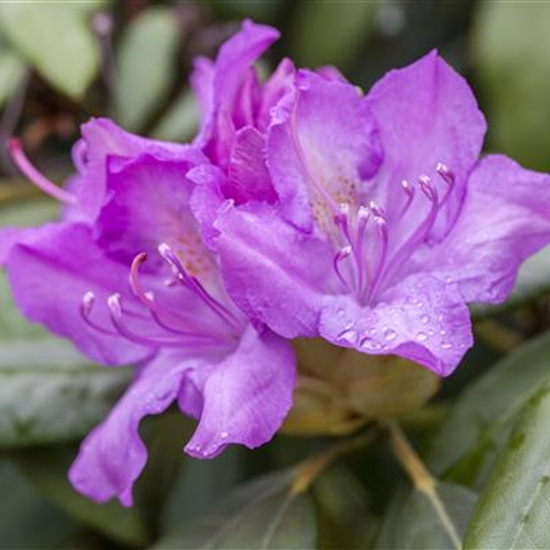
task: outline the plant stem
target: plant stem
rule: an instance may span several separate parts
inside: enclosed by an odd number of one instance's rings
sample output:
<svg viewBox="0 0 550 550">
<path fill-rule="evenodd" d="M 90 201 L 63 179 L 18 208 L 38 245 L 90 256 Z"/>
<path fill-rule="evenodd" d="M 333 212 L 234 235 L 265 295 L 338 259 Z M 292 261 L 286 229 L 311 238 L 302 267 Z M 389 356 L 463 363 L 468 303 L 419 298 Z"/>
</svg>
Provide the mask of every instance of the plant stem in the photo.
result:
<svg viewBox="0 0 550 550">
<path fill-rule="evenodd" d="M 444 504 L 437 493 L 437 481 L 430 473 L 422 461 L 409 442 L 404 433 L 396 422 L 390 421 L 385 424 L 389 432 L 392 449 L 397 459 L 410 478 L 416 490 L 424 494 L 432 505 L 455 547 L 459 550 L 462 546 L 460 538 L 452 521 L 448 514 Z"/>
<path fill-rule="evenodd" d="M 375 427 L 355 437 L 345 440 L 330 447 L 319 454 L 307 459 L 297 467 L 291 487 L 291 494 L 299 494 L 305 492 L 322 472 L 335 461 L 341 457 L 368 445 L 374 441 L 379 432 L 377 428 Z"/>
</svg>

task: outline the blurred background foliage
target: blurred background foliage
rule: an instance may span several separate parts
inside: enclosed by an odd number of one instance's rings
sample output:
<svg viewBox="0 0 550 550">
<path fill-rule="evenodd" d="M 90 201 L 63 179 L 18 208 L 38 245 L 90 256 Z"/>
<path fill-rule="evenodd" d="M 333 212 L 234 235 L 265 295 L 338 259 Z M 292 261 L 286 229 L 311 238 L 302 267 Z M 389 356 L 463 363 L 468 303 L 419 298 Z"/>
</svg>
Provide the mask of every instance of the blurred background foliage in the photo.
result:
<svg viewBox="0 0 550 550">
<path fill-rule="evenodd" d="M 103 418 L 132 375 L 122 368 L 114 372 L 89 364 L 68 345 L 24 321 L 13 307 L 4 275 L 0 285 L 0 548 L 455 548 L 464 537 L 465 548 L 549 548 L 550 452 L 549 320 L 550 252 L 543 251 L 525 265 L 511 300 L 501 308 L 475 308 L 477 344 L 431 404 L 401 422 L 431 473 L 427 483 L 410 484 L 389 449 L 400 443 L 375 430 L 351 439 L 282 436 L 256 452 L 232 448 L 214 461 L 202 462 L 181 456 L 181 447 L 194 425 L 173 412 L 144 422 L 142 431 L 151 451 L 146 471 L 136 486 L 136 507 L 124 510 L 116 503 L 99 506 L 74 493 L 65 476 L 81 437 Z M 337 65 L 349 79 L 366 89 L 387 70 L 410 63 L 434 47 L 470 81 L 490 124 L 486 150 L 506 153 L 532 169 L 550 170 L 550 2 L 427 0 L 212 0 L 171 2 L 86 0 L 50 2 L 0 2 L 0 143 L 17 134 L 36 164 L 59 182 L 70 170 L 70 145 L 77 139 L 80 124 L 91 116 L 109 116 L 127 129 L 162 139 L 184 141 L 192 138 L 199 117 L 187 82 L 195 55 L 212 55 L 246 16 L 278 27 L 283 34 L 266 61 L 266 69 L 286 54 L 303 66 Z M 56 216 L 57 206 L 41 196 L 18 176 L 2 144 L 0 151 L 0 225 L 35 225 Z M 384 384 L 377 385 L 377 399 L 396 398 Z"/>
</svg>

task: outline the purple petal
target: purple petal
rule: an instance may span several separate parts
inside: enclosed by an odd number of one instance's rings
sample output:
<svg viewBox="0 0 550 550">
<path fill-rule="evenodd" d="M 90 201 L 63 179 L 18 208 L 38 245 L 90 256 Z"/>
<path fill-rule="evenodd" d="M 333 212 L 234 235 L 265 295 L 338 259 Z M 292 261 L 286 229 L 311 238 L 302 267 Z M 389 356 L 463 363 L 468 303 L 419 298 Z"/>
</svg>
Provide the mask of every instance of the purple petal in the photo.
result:
<svg viewBox="0 0 550 550">
<path fill-rule="evenodd" d="M 428 275 L 408 277 L 397 287 L 386 292 L 377 304 L 370 306 L 362 306 L 350 296 L 327 297 L 320 321 L 320 335 L 336 345 L 354 348 L 365 353 L 376 355 L 394 354 L 415 361 L 429 368 L 441 376 L 447 376 L 455 369 L 466 351 L 473 343 L 469 311 L 459 293 L 440 281 Z"/>
<path fill-rule="evenodd" d="M 107 180 L 109 200 L 102 209 L 97 222 L 96 233 L 99 245 L 116 258 L 129 265 L 137 254 L 144 252 L 151 254 L 146 268 L 164 265 L 156 250 L 161 243 L 167 243 L 179 257 L 185 260 L 187 270 L 195 276 L 211 275 L 212 271 L 217 269 L 199 234 L 198 225 L 189 208 L 189 203 L 194 184 L 185 177 L 191 165 L 186 159 L 163 161 L 148 155 L 143 155 L 133 159 L 112 158 L 109 164 Z"/>
<path fill-rule="evenodd" d="M 184 159 L 190 160 L 193 155 L 197 164 L 206 160 L 199 152 L 187 146 L 147 139 L 128 133 L 108 119 L 100 119 L 91 120 L 82 126 L 82 140 L 75 145 L 73 156 L 76 165 L 79 169 L 80 175 L 73 184 L 78 193 L 79 203 L 84 218 L 93 220 L 97 214 L 105 198 L 106 186 L 106 169 L 108 156 L 117 156 L 131 158 L 145 153 L 163 158 Z"/>
<path fill-rule="evenodd" d="M 244 335 L 237 350 L 216 366 L 206 377 L 198 369 L 189 376 L 195 387 L 202 387 L 202 407 L 199 424 L 192 438 L 185 448 L 187 453 L 198 458 L 214 458 L 229 444 L 240 444 L 252 449 L 269 441 L 280 427 L 292 404 L 292 394 L 296 378 L 295 360 L 293 351 L 289 344 L 268 330 L 260 335 L 250 327 Z"/>
<path fill-rule="evenodd" d="M 506 156 L 492 155 L 482 160 L 472 174 L 468 185 L 468 194 L 458 221 L 445 241 L 433 248 L 420 250 L 414 257 L 418 271 L 429 271 L 441 279 L 454 282 L 466 301 L 501 302 L 506 298 L 512 289 L 519 267 L 524 260 L 550 242 L 550 176 L 524 169 Z"/>
<path fill-rule="evenodd" d="M 145 416 L 162 413 L 176 400 L 186 371 L 192 367 L 194 363 L 178 361 L 172 354 L 161 356 L 141 369 L 136 378 L 102 424 L 95 428 L 82 443 L 79 453 L 69 472 L 70 481 L 78 491 L 98 502 L 105 502 L 116 496 L 124 506 L 132 506 L 132 488 L 135 481 L 139 476 L 147 461 L 147 450 L 139 434 L 139 423 Z"/>
<path fill-rule="evenodd" d="M 265 200 L 272 203 L 277 199 L 265 162 L 265 138 L 253 127 L 247 126 L 238 131 L 235 136 L 235 140 L 230 159 L 227 182 L 222 190 L 225 197 L 232 199 L 238 204 L 252 200 Z"/>
<path fill-rule="evenodd" d="M 88 227 L 80 224 L 48 224 L 31 232 L 27 237 L 13 246 L 7 260 L 7 272 L 17 305 L 30 320 L 46 325 L 52 332 L 71 339 L 82 352 L 100 362 L 108 364 L 124 364 L 140 361 L 153 354 L 153 349 L 132 343 L 118 336 L 105 335 L 87 325 L 80 314 L 82 299 L 86 292 L 91 291 L 95 294 L 97 305 L 93 314 L 97 324 L 112 329 L 105 303 L 111 293 L 120 292 L 127 295 L 128 269 L 106 257 L 93 241 Z"/>
<path fill-rule="evenodd" d="M 378 168 L 381 158 L 376 125 L 365 98 L 359 96 L 355 87 L 336 81 L 329 81 L 313 73 L 302 71 L 298 73 L 295 93 L 288 95 L 277 105 L 268 139 L 268 166 L 287 218 L 301 227 L 310 228 L 313 215 L 320 227 L 332 226 L 333 210 L 327 204 L 337 205 L 342 202 L 356 203 L 363 180 L 372 176 Z"/>
<path fill-rule="evenodd" d="M 486 123 L 470 88 L 465 80 L 434 52 L 405 68 L 391 71 L 376 84 L 368 94 L 367 99 L 380 126 L 380 136 L 384 150 L 384 163 L 377 179 L 376 199 L 387 208 L 390 218 L 401 208 L 405 198 L 400 186 L 402 179 L 414 183 L 421 175 L 428 175 L 442 187 L 446 187 L 435 172 L 438 162 L 445 163 L 454 174 L 456 179 L 452 192 L 442 212 L 438 215 L 438 223 L 432 235 L 442 236 L 455 220 L 464 196 L 468 176 L 479 156 L 486 128 Z"/>
<path fill-rule="evenodd" d="M 334 282 L 334 275 L 332 271 L 332 250 L 326 243 L 306 235 L 281 219 L 274 207 L 264 203 L 251 203 L 239 208 L 228 208 L 220 214 L 215 226 L 219 233 L 215 243 L 220 254 L 221 269 L 227 289 L 233 299 L 250 318 L 262 320 L 277 333 L 289 338 L 300 336 L 315 336 L 323 291 L 329 290 Z"/>
</svg>

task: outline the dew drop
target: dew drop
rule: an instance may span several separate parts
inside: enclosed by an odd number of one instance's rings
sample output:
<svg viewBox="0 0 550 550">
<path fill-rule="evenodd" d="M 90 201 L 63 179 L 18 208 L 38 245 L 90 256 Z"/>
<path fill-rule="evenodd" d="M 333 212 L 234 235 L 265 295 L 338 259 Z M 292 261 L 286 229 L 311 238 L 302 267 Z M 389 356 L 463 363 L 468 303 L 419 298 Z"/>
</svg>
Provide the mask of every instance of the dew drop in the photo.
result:
<svg viewBox="0 0 550 550">
<path fill-rule="evenodd" d="M 387 329 L 384 333 L 384 336 L 385 340 L 390 342 L 396 339 L 397 335 L 397 333 L 396 331 L 391 329 Z"/>
<path fill-rule="evenodd" d="M 220 434 L 220 438 L 223 439 L 227 439 L 228 437 L 228 432 L 224 431 L 223 430 Z"/>
<path fill-rule="evenodd" d="M 420 321 L 425 324 L 427 324 L 429 321 L 429 316 L 425 314 L 420 317 Z"/>
<path fill-rule="evenodd" d="M 337 311 L 337 315 L 341 317 L 345 314 L 345 310 L 343 309 L 338 309 Z"/>
<path fill-rule="evenodd" d="M 368 331 L 371 336 L 375 335 L 377 332 L 378 331 L 374 328 L 372 328 Z"/>
<path fill-rule="evenodd" d="M 445 330 L 441 330 L 440 333 L 441 336 L 445 336 L 447 333 L 447 331 Z"/>
<path fill-rule="evenodd" d="M 450 343 L 448 342 L 444 342 L 441 344 L 441 348 L 444 349 L 450 349 L 454 346 Z"/>
<path fill-rule="evenodd" d="M 345 342 L 350 344 L 355 345 L 357 341 L 358 335 L 357 331 L 353 329 L 348 328 L 338 334 L 337 339 L 341 342 Z"/>
<path fill-rule="evenodd" d="M 430 336 L 433 336 L 435 334 L 433 330 L 432 329 L 428 329 L 430 330 L 427 330 L 427 334 Z"/>
<path fill-rule="evenodd" d="M 416 336 L 417 341 L 422 342 L 426 341 L 428 339 L 428 335 L 423 332 L 419 332 Z"/>
</svg>

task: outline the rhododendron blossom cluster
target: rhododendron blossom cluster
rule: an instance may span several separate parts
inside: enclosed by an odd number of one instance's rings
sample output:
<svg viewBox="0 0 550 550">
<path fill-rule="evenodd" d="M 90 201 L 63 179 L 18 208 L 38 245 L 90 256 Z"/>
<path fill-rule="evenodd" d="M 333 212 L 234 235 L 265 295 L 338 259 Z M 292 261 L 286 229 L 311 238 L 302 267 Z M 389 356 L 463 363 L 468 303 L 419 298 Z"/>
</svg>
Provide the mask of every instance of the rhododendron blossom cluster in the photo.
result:
<svg viewBox="0 0 550 550">
<path fill-rule="evenodd" d="M 201 111 L 201 128 L 191 145 L 160 142 L 129 134 L 107 119 L 95 119 L 82 126 L 82 137 L 72 150 L 76 172 L 61 190 L 31 166 L 17 141 L 11 141 L 12 154 L 19 167 L 34 183 L 65 204 L 60 221 L 29 229 L 3 228 L 0 234 L 0 262 L 6 268 L 17 305 L 28 318 L 73 341 L 82 353 L 107 366 L 136 364 L 135 379 L 105 420 L 86 437 L 69 474 L 75 488 L 99 502 L 117 496 L 124 505 L 132 505 L 132 487 L 147 461 L 147 450 L 137 431 L 142 417 L 162 412 L 175 403 L 183 413 L 199 420 L 185 451 L 196 458 L 212 458 L 232 443 L 254 448 L 272 439 L 291 407 L 297 362 L 289 340 L 312 336 L 368 354 L 396 355 L 416 362 L 443 376 L 451 374 L 473 342 L 468 302 L 502 302 L 511 291 L 520 263 L 550 241 L 550 176 L 524 169 L 507 157 L 493 154 L 480 159 L 486 124 L 468 84 L 434 51 L 406 68 L 389 72 L 365 95 L 334 68 L 298 69 L 287 58 L 262 82 L 253 64 L 279 36 L 275 29 L 245 21 L 240 31 L 222 46 L 215 61 L 199 58 L 191 79 Z"/>
</svg>

